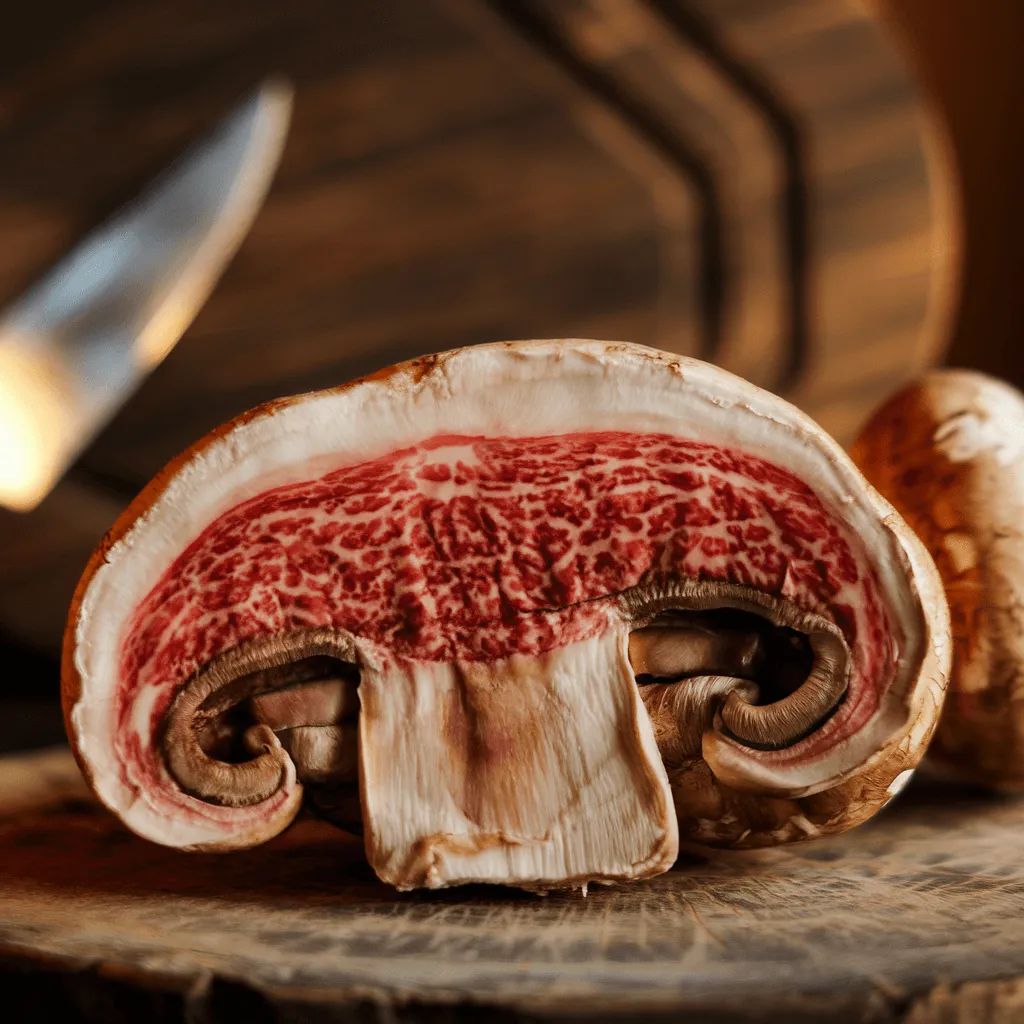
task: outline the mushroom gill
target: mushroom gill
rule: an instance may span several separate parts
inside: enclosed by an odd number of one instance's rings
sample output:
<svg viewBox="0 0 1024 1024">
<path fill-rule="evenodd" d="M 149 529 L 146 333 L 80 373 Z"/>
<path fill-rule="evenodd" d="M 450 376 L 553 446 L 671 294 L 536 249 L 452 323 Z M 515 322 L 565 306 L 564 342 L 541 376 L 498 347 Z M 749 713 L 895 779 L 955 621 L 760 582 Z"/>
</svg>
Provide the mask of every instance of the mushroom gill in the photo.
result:
<svg viewBox="0 0 1024 1024">
<path fill-rule="evenodd" d="M 665 735 L 670 757 L 699 756 L 703 732 L 716 727 L 747 747 L 762 750 L 778 750 L 800 741 L 822 725 L 841 703 L 849 684 L 849 649 L 839 630 L 826 620 L 801 617 L 807 633 L 773 623 L 769 618 L 725 606 L 717 611 L 674 609 L 660 613 L 653 621 L 629 634 L 629 655 L 644 703 L 656 724 L 656 735 Z"/>
<path fill-rule="evenodd" d="M 320 629 L 297 632 L 239 646 L 216 658 L 179 690 L 167 714 L 162 746 L 167 767 L 183 791 L 206 801 L 229 807 L 247 807 L 265 802 L 295 779 L 307 789 L 306 798 L 313 810 L 326 808 L 328 817 L 347 827 L 358 827 L 359 818 L 350 814 L 353 803 L 358 804 L 358 673 L 351 639 L 334 631 Z M 345 808 L 345 821 L 338 820 L 338 808 Z"/>
</svg>

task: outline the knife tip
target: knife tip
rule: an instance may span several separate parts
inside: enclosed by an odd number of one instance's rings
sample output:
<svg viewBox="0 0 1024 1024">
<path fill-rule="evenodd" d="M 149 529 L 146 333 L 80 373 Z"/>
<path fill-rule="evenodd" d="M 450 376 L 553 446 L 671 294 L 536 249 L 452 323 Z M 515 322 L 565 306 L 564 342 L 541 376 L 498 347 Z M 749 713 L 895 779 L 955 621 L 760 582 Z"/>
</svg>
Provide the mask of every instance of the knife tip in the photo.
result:
<svg viewBox="0 0 1024 1024">
<path fill-rule="evenodd" d="M 274 74 L 264 79 L 255 91 L 261 105 L 267 105 L 276 109 L 280 116 L 289 119 L 294 99 L 294 87 L 290 79 L 280 74 Z"/>
</svg>

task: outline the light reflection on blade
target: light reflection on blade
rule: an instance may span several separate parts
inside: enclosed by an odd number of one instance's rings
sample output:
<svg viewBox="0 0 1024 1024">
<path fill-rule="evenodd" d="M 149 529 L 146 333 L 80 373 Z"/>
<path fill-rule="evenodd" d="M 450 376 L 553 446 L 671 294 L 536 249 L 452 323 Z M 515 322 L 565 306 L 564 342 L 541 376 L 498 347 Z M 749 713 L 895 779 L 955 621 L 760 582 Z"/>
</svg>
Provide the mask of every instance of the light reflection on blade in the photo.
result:
<svg viewBox="0 0 1024 1024">
<path fill-rule="evenodd" d="M 19 511 L 31 510 L 44 498 L 70 463 L 171 349 L 195 316 L 245 236 L 262 203 L 283 148 L 291 106 L 290 88 L 274 81 L 263 86 L 135 200 L 89 236 L 0 316 L 0 505 Z"/>
</svg>

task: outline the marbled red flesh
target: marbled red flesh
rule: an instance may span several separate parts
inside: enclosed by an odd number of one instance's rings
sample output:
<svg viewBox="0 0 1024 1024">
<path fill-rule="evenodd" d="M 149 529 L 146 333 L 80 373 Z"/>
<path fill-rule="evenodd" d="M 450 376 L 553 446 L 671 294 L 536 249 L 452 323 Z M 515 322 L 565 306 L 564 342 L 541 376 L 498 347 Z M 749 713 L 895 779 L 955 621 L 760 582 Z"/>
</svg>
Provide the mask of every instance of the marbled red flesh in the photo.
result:
<svg viewBox="0 0 1024 1024">
<path fill-rule="evenodd" d="M 336 625 L 373 645 L 382 657 L 436 661 L 493 660 L 515 654 L 539 654 L 606 629 L 609 602 L 635 584 L 686 577 L 736 583 L 788 599 L 803 609 L 828 616 L 843 630 L 855 655 L 849 697 L 820 740 L 805 752 L 859 728 L 877 706 L 879 684 L 890 676 L 896 649 L 867 556 L 847 526 L 795 475 L 752 454 L 661 434 L 585 433 L 528 439 L 441 437 L 301 483 L 277 487 L 225 513 L 190 542 L 126 625 L 117 712 L 121 762 L 137 785 L 150 783 L 162 772 L 152 738 L 178 685 L 216 655 L 252 638 L 315 626 Z M 146 715 L 132 712 L 145 694 Z"/>
</svg>

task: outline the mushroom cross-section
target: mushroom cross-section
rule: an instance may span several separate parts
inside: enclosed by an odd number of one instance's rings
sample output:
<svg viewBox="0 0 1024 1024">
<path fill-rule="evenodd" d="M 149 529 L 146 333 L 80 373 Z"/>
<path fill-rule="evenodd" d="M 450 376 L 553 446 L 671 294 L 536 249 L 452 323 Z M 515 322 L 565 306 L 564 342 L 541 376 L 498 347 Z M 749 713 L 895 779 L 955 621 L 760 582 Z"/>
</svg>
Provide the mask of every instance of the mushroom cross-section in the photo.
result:
<svg viewBox="0 0 1024 1024">
<path fill-rule="evenodd" d="M 404 364 L 346 387 L 271 403 L 215 432 L 169 466 L 126 512 L 89 564 L 73 603 L 65 647 L 64 694 L 69 731 L 84 770 L 103 801 L 141 836 L 178 847 L 227 849 L 253 845 L 287 826 L 305 795 L 322 814 L 364 830 L 368 859 L 381 878 L 401 888 L 487 881 L 537 887 L 645 877 L 669 868 L 682 838 L 726 845 L 762 845 L 850 827 L 883 805 L 922 754 L 941 705 L 948 662 L 948 615 L 934 567 L 914 536 L 829 437 L 787 403 L 707 364 L 623 344 L 557 340 L 481 346 Z"/>
</svg>

